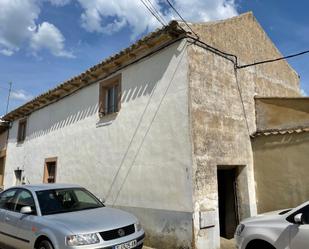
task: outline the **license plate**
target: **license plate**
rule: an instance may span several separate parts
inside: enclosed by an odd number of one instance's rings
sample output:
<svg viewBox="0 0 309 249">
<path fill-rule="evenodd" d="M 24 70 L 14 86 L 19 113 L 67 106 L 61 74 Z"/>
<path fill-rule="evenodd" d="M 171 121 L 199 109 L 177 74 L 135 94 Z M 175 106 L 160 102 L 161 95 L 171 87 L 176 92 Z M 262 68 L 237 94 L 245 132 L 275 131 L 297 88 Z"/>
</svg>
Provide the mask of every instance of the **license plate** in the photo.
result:
<svg viewBox="0 0 309 249">
<path fill-rule="evenodd" d="M 135 248 L 137 245 L 137 240 L 133 240 L 133 241 L 128 242 L 115 246 L 114 249 L 128 249 Z"/>
</svg>

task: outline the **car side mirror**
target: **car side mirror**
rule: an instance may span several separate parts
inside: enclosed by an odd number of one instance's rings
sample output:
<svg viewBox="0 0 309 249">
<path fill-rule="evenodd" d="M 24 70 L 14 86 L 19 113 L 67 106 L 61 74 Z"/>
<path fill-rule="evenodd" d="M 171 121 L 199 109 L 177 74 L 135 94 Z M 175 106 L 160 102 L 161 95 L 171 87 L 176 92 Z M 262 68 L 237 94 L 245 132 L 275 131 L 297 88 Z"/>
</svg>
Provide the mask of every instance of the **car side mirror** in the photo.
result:
<svg viewBox="0 0 309 249">
<path fill-rule="evenodd" d="M 294 216 L 294 220 L 295 224 L 304 224 L 304 220 L 303 215 L 304 214 L 300 213 Z"/>
<path fill-rule="evenodd" d="M 105 204 L 106 201 L 105 198 L 99 198 L 99 201 L 104 204 Z"/>
<path fill-rule="evenodd" d="M 25 214 L 31 214 L 32 212 L 32 210 L 30 206 L 25 206 L 21 208 L 20 213 Z"/>
</svg>

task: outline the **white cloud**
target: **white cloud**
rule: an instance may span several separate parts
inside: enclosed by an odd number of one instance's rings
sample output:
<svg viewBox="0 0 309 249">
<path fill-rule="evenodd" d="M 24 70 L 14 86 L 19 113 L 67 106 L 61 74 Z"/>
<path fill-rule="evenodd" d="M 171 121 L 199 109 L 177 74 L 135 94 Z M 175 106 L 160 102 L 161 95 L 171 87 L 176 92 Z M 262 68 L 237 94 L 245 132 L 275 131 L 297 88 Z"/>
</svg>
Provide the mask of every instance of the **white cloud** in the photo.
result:
<svg viewBox="0 0 309 249">
<path fill-rule="evenodd" d="M 0 0 L 0 54 L 7 56 L 10 56 L 19 51 L 21 47 L 29 45 L 29 42 L 35 40 L 37 44 L 34 48 L 39 48 L 40 41 L 38 40 L 46 38 L 42 35 L 41 24 L 38 29 L 36 24 L 41 10 L 41 5 L 39 0 Z M 60 31 L 54 26 L 48 30 L 54 33 L 49 36 L 55 44 L 53 46 L 49 44 L 45 48 L 49 49 L 51 53 L 57 56 L 72 57 L 72 54 L 64 50 L 64 38 Z M 61 7 L 63 3 L 68 3 L 68 0 L 48 0 Z"/>
<path fill-rule="evenodd" d="M 1 49 L 0 52 L 0 54 L 2 54 L 6 56 L 11 56 L 15 53 L 11 50 L 9 49 Z"/>
<path fill-rule="evenodd" d="M 307 92 L 303 89 L 301 89 L 301 95 L 304 96 L 308 96 Z"/>
<path fill-rule="evenodd" d="M 150 13 L 140 1 L 124 0 L 78 0 L 84 11 L 81 16 L 82 25 L 87 31 L 111 34 L 118 31 L 127 25 L 131 27 L 133 31 L 133 38 L 147 30 L 151 30 L 160 25 L 156 19 Z M 237 15 L 236 6 L 234 0 L 178 0 L 176 1 L 172 1 L 174 5 L 184 18 L 188 21 L 197 22 L 201 22 L 213 20 L 224 19 Z M 179 17 L 170 9 L 163 8 L 162 0 L 150 0 L 155 7 L 160 11 L 166 20 L 179 19 Z"/>
<path fill-rule="evenodd" d="M 225 19 L 234 16 L 238 14 L 236 7 L 235 0 L 189 0 L 191 1 L 183 0 L 175 0 L 171 2 L 173 2 L 175 7 L 187 21 L 203 22 L 217 20 Z"/>
<path fill-rule="evenodd" d="M 64 43 L 65 39 L 60 31 L 52 24 L 47 22 L 43 22 L 42 24 L 38 26 L 31 39 L 30 45 L 35 54 L 36 53 L 41 50 L 46 49 L 50 51 L 54 56 L 61 57 L 66 57 L 70 58 L 74 57 L 72 53 L 69 52 L 64 49 Z"/>
<path fill-rule="evenodd" d="M 70 0 L 48 0 L 52 5 L 57 6 L 64 6 L 70 3 L 72 1 Z"/>
<path fill-rule="evenodd" d="M 11 96 L 12 99 L 23 101 L 28 101 L 32 99 L 33 97 L 32 95 L 27 93 L 26 91 L 22 90 L 15 90 L 17 91 L 12 91 Z"/>
<path fill-rule="evenodd" d="M 81 20 L 81 24 L 84 29 L 90 32 L 94 32 L 106 34 L 112 34 L 119 31 L 125 27 L 129 26 L 132 32 L 132 39 L 146 31 L 150 31 L 161 25 L 158 22 L 149 12 L 139 0 L 79 0 L 75 1 L 69 0 L 0 0 L 0 54 L 10 56 L 18 51 L 21 47 L 30 45 L 35 55 L 42 49 L 48 49 L 54 56 L 69 57 L 73 57 L 72 53 L 65 50 L 65 38 L 58 28 L 52 24 L 47 22 L 40 24 L 37 23 L 42 8 L 47 1 L 54 6 L 60 7 L 77 2 L 82 7 Z M 237 10 L 235 0 L 171 0 L 174 5 L 186 20 L 194 22 L 208 21 L 212 20 L 223 19 L 237 15 Z M 167 21 L 179 18 L 168 6 L 164 0 L 148 0 L 160 11 Z"/>
<path fill-rule="evenodd" d="M 35 20 L 39 17 L 40 10 L 37 5 L 33 1 L 27 0 L 1 0 L 0 3 L 0 48 L 4 49 L 13 53 L 17 51 L 24 41 L 30 38 L 33 33 L 27 28 L 35 25 Z"/>
<path fill-rule="evenodd" d="M 96 32 L 108 34 L 111 34 L 118 31 L 127 25 L 131 26 L 133 33 L 133 37 L 141 33 L 149 28 L 153 28 L 157 25 L 156 21 L 154 17 L 150 16 L 145 8 L 140 1 L 124 0 L 111 0 L 107 1 L 101 0 L 78 0 L 84 11 L 81 16 L 82 25 L 87 31 L 92 32 Z"/>
</svg>

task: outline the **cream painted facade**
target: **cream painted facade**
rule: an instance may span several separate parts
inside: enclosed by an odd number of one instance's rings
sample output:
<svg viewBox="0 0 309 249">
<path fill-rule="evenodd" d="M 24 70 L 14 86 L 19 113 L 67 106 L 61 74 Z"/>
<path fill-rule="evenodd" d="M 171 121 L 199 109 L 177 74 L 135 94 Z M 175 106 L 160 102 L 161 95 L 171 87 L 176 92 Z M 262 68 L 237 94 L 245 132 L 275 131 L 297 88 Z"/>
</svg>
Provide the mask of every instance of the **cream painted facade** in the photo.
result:
<svg viewBox="0 0 309 249">
<path fill-rule="evenodd" d="M 178 237 L 180 243 L 191 245 L 192 182 L 191 171 L 192 164 L 188 112 L 187 60 L 186 41 L 182 41 L 157 54 L 127 68 L 120 72 L 122 77 L 122 101 L 120 113 L 100 118 L 98 114 L 99 88 L 99 83 L 93 84 L 55 103 L 33 113 L 27 117 L 27 139 L 22 143 L 16 143 L 18 121 L 13 122 L 8 142 L 5 179 L 5 188 L 15 184 L 14 170 L 22 168 L 26 183 L 41 183 L 43 179 L 44 162 L 46 158 L 57 157 L 57 182 L 77 183 L 89 189 L 98 195 L 106 198 L 108 205 L 113 205 L 124 208 L 134 207 L 143 223 L 150 223 L 144 228 L 154 236 L 152 244 L 158 241 L 168 243 Z M 171 219 L 166 220 L 162 218 L 171 216 Z M 166 228 L 169 232 L 161 233 Z M 170 215 L 172 210 L 175 214 Z"/>
<path fill-rule="evenodd" d="M 12 120 L 9 135 L 5 174 L 5 188 L 16 184 L 14 170 L 22 169 L 25 183 L 41 183 L 43 179 L 44 163 L 47 158 L 57 158 L 57 182 L 65 182 L 81 184 L 106 200 L 108 205 L 113 205 L 135 213 L 140 219 L 146 230 L 146 244 L 159 249 L 218 249 L 220 245 L 220 235 L 230 236 L 233 228 L 228 226 L 233 217 L 233 222 L 257 214 L 255 187 L 253 152 L 251 145 L 250 135 L 256 132 L 255 96 L 299 96 L 300 92 L 298 76 L 284 60 L 269 67 L 263 66 L 235 71 L 234 65 L 231 61 L 203 48 L 188 38 L 183 38 L 148 56 L 113 73 L 109 77 L 121 74 L 122 84 L 121 110 L 117 113 L 100 118 L 98 112 L 100 79 L 69 95 L 51 102 L 47 105 L 30 113 L 27 117 L 27 135 L 24 143 L 17 143 L 18 121 L 11 113 Z M 220 22 L 193 25 L 203 41 L 221 50 L 237 54 L 240 63 L 245 64 L 271 56 L 278 58 L 280 54 L 250 12 L 239 17 Z M 232 183 L 236 183 L 232 198 L 224 192 L 224 179 Z M 234 205 L 234 212 L 222 211 L 222 199 L 230 205 Z M 257 53 L 255 49 L 263 47 L 263 53 Z M 237 197 L 238 202 L 233 204 L 230 200 Z"/>
</svg>

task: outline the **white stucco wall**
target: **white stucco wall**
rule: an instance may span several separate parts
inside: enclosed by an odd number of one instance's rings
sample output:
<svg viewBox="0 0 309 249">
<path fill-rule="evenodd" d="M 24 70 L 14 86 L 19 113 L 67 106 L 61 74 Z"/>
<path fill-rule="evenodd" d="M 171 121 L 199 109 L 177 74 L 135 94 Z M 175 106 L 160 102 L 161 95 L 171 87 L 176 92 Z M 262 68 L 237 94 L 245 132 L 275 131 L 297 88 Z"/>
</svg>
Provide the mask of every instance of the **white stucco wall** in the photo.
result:
<svg viewBox="0 0 309 249">
<path fill-rule="evenodd" d="M 26 182 L 31 184 L 42 183 L 45 158 L 58 157 L 57 176 L 57 182 L 76 183 L 84 186 L 100 196 L 107 198 L 107 203 L 125 207 L 132 207 L 191 212 L 192 208 L 191 146 L 189 133 L 188 104 L 187 63 L 186 42 L 182 41 L 171 46 L 156 54 L 126 68 L 122 72 L 122 100 L 121 109 L 118 115 L 106 116 L 100 120 L 98 113 L 99 83 L 93 84 L 59 101 L 33 113 L 28 117 L 27 132 L 26 140 L 21 145 L 16 143 L 18 121 L 14 122 L 10 132 L 7 154 L 7 159 L 5 177 L 5 188 L 14 185 L 15 181 L 14 169 L 18 167 L 23 169 Z"/>
</svg>

